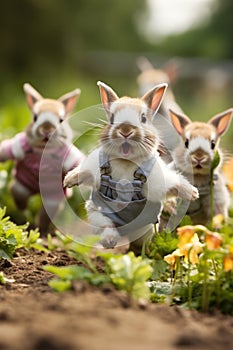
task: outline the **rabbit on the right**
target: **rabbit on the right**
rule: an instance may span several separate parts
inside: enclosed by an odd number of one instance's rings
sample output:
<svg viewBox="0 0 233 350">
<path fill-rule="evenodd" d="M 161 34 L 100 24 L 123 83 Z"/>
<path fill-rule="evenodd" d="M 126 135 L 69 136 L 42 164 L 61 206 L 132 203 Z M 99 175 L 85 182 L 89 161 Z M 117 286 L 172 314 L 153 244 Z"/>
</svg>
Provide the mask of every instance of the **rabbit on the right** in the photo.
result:
<svg viewBox="0 0 233 350">
<path fill-rule="evenodd" d="M 170 109 L 170 114 L 172 122 L 176 130 L 182 139 L 179 145 L 174 149 L 173 156 L 173 166 L 179 171 L 199 190 L 199 199 L 190 203 L 187 213 L 194 224 L 201 224 L 205 225 L 210 223 L 211 219 L 210 179 L 211 169 L 211 163 L 217 150 L 219 152 L 221 160 L 214 172 L 213 181 L 214 179 L 214 215 L 221 214 L 226 220 L 228 216 L 228 211 L 230 204 L 230 195 L 226 186 L 226 182 L 224 176 L 221 171 L 222 159 L 222 153 L 219 147 L 219 142 L 221 137 L 227 130 L 230 124 L 233 112 L 233 109 L 231 108 L 211 118 L 207 123 L 203 122 L 193 122 L 186 116 Z"/>
</svg>

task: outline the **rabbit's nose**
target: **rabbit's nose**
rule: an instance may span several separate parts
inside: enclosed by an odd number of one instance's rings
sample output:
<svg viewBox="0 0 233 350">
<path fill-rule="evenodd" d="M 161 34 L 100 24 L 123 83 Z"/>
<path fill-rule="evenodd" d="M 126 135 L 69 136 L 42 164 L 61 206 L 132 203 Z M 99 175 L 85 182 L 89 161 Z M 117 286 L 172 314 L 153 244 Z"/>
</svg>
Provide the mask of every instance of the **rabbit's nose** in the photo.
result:
<svg viewBox="0 0 233 350">
<path fill-rule="evenodd" d="M 191 156 L 191 160 L 196 163 L 200 164 L 208 161 L 209 157 L 208 156 L 203 154 L 202 155 L 198 155 L 194 154 L 192 155 Z"/>
<path fill-rule="evenodd" d="M 42 124 L 42 128 L 46 131 L 48 131 L 54 129 L 54 125 L 49 122 L 45 122 Z"/>
<path fill-rule="evenodd" d="M 121 132 L 119 132 L 121 136 L 127 139 L 128 138 L 133 135 L 134 132 L 133 131 L 127 132 L 119 131 Z"/>
</svg>

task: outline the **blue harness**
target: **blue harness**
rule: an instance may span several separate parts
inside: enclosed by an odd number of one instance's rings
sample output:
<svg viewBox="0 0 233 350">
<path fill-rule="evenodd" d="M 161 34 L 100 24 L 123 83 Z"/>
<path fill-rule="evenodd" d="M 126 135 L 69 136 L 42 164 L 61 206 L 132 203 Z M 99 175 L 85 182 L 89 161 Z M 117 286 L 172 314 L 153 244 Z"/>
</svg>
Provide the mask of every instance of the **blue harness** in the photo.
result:
<svg viewBox="0 0 233 350">
<path fill-rule="evenodd" d="M 104 216 L 109 217 L 116 227 L 121 235 L 124 235 L 133 230 L 139 229 L 149 224 L 153 224 L 158 222 L 158 216 L 161 210 L 161 202 L 152 202 L 146 199 L 142 192 L 143 187 L 156 161 L 156 155 L 142 163 L 140 167 L 134 172 L 134 177 L 133 181 L 124 180 L 116 181 L 111 178 L 111 168 L 108 156 L 104 152 L 100 151 L 100 156 L 99 158 L 101 175 L 100 184 L 100 188 L 92 193 L 92 200 Z"/>
</svg>

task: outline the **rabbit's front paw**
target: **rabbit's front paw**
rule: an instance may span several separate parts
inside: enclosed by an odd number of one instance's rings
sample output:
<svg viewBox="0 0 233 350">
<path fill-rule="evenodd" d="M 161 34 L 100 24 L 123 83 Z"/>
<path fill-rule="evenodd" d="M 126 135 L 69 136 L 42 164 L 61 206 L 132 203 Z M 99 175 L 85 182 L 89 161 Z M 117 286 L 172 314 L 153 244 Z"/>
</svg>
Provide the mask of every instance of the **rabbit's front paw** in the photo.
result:
<svg viewBox="0 0 233 350">
<path fill-rule="evenodd" d="M 68 187 L 69 188 L 79 184 L 79 174 L 76 169 L 72 169 L 74 170 L 68 172 L 65 177 L 63 183 L 64 187 Z"/>
<path fill-rule="evenodd" d="M 106 227 L 102 233 L 100 242 L 104 248 L 106 248 L 110 249 L 115 247 L 120 237 L 120 236 L 116 228 L 112 227 Z"/>
<path fill-rule="evenodd" d="M 164 212 L 170 215 L 176 215 L 177 213 L 176 209 L 177 203 L 177 199 L 174 197 L 170 198 L 168 198 L 165 202 L 163 208 L 163 212 Z"/>
<path fill-rule="evenodd" d="M 192 195 L 191 200 L 193 201 L 199 198 L 199 193 L 198 189 L 194 186 L 192 186 Z"/>
</svg>

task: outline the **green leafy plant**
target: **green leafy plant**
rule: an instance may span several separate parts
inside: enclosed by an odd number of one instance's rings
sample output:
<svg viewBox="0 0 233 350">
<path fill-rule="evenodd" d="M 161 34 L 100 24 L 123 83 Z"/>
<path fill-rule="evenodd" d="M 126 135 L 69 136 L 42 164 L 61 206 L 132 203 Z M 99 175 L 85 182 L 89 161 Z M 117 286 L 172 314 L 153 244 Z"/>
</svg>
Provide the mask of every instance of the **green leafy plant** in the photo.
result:
<svg viewBox="0 0 233 350">
<path fill-rule="evenodd" d="M 214 215 L 214 171 L 217 167 L 219 165 L 221 158 L 220 160 L 220 155 L 218 151 L 216 151 L 213 159 L 211 163 L 210 178 L 210 199 L 211 217 L 211 222 L 212 222 Z"/>
<path fill-rule="evenodd" d="M 106 283 L 111 283 L 118 289 L 125 291 L 135 298 L 143 298 L 148 299 L 150 295 L 150 291 L 146 281 L 150 278 L 153 271 L 149 259 L 144 259 L 141 257 L 135 257 L 134 253 L 130 252 L 124 255 L 120 254 L 116 255 L 111 252 L 105 253 L 98 252 L 100 253 L 93 252 L 94 244 L 99 241 L 99 237 L 93 236 L 84 238 L 83 242 L 69 242 L 70 244 L 65 246 L 68 254 L 77 260 L 77 263 L 83 265 L 74 265 L 61 267 L 51 266 L 45 266 L 44 269 L 56 275 L 56 278 L 52 279 L 49 284 L 55 291 L 64 291 L 72 288 L 72 283 L 76 280 L 83 280 L 92 285 L 100 285 Z M 97 270 L 95 262 L 97 258 L 102 258 L 102 267 L 100 271 Z M 60 236 L 64 242 L 66 236 Z"/>
<path fill-rule="evenodd" d="M 0 271 L 0 284 L 5 284 L 5 278 L 3 272 Z"/>
<path fill-rule="evenodd" d="M 102 255 L 105 260 L 107 264 L 107 272 L 113 285 L 117 288 L 125 291 L 133 297 L 137 299 L 140 298 L 149 299 L 150 295 L 150 290 L 146 282 L 148 281 L 152 274 L 153 270 L 151 266 L 151 261 L 148 259 L 144 259 L 140 256 L 136 257 L 132 251 L 127 254 L 123 255 L 110 256 L 109 254 L 105 256 Z"/>
<path fill-rule="evenodd" d="M 19 226 L 12 222 L 8 216 L 5 217 L 6 212 L 6 208 L 0 208 L 0 259 L 4 259 L 11 260 L 16 250 L 22 247 L 29 249 L 33 248 L 41 250 L 47 251 L 45 247 L 40 243 L 39 238 L 40 235 L 38 230 L 30 230 L 30 232 L 27 231 L 28 224 L 23 225 Z"/>
<path fill-rule="evenodd" d="M 59 267 L 53 266 L 45 266 L 44 269 L 45 270 L 52 273 L 58 277 L 51 280 L 49 284 L 55 291 L 60 292 L 72 289 L 72 282 L 78 280 L 82 280 L 88 282 L 89 284 L 98 286 L 104 283 L 108 283 L 110 278 L 106 275 L 91 271 L 87 268 L 83 266 L 75 265 L 68 266 Z"/>
<path fill-rule="evenodd" d="M 167 228 L 160 233 L 157 233 L 153 238 L 149 244 L 148 248 L 149 250 L 149 257 L 154 259 L 157 260 L 162 260 L 165 255 L 170 253 L 171 252 L 177 247 L 178 239 L 176 233 L 171 232 Z"/>
<path fill-rule="evenodd" d="M 5 207 L 4 209 L 0 208 L 0 259 L 3 258 L 8 259 L 8 260 L 12 259 L 14 253 L 16 249 L 21 247 L 23 245 L 23 241 L 25 240 L 27 233 L 26 231 L 27 225 L 22 226 L 18 226 L 14 223 L 12 221 L 11 222 L 9 217 L 4 217 L 6 212 L 6 211 Z"/>
</svg>

